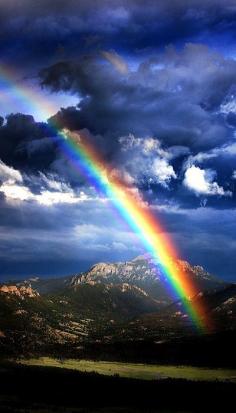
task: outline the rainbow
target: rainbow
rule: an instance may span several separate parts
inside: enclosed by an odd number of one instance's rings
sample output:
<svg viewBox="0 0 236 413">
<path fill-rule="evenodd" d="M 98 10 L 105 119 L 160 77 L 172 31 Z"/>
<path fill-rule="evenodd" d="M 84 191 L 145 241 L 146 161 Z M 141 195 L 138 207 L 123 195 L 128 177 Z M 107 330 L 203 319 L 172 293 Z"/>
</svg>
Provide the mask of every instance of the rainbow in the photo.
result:
<svg viewBox="0 0 236 413">
<path fill-rule="evenodd" d="M 151 255 L 153 262 L 157 264 L 163 275 L 163 279 L 167 282 L 168 288 L 174 297 L 181 300 L 187 313 L 193 324 L 198 330 L 203 331 L 207 330 L 211 326 L 206 316 L 206 310 L 203 304 L 200 303 L 201 300 L 194 300 L 194 297 L 199 293 L 192 280 L 178 263 L 178 254 L 170 239 L 165 233 L 159 221 L 144 202 L 144 201 L 135 195 L 131 188 L 127 187 L 119 178 L 113 174 L 99 154 L 96 149 L 89 144 L 87 139 L 80 133 L 72 132 L 68 130 L 62 130 L 55 124 L 50 126 L 52 126 L 59 139 L 61 150 L 79 172 L 84 174 L 92 183 L 96 190 L 104 194 L 107 198 L 111 200 L 116 209 L 124 220 L 129 226 L 138 236 L 142 242 L 147 252 Z M 0 68 L 0 76 L 14 91 L 21 99 L 25 99 L 40 110 L 43 104 L 44 116 L 46 111 L 52 113 L 52 106 L 48 107 L 42 96 L 37 95 L 27 87 L 23 87 L 16 83 L 14 75 L 8 70 Z"/>
<path fill-rule="evenodd" d="M 15 96 L 19 101 L 23 101 L 26 104 L 30 103 L 32 105 L 36 108 L 39 115 L 42 119 L 48 119 L 49 115 L 55 113 L 55 107 L 51 104 L 37 91 L 33 89 L 30 85 L 25 83 L 22 87 L 22 79 L 14 73 L 14 71 L 10 68 L 0 65 L 0 79 L 5 89 L 9 89 L 13 91 Z M 9 98 L 5 93 L 0 94 L 0 103 L 3 102 L 7 97 L 9 101 Z"/>
</svg>

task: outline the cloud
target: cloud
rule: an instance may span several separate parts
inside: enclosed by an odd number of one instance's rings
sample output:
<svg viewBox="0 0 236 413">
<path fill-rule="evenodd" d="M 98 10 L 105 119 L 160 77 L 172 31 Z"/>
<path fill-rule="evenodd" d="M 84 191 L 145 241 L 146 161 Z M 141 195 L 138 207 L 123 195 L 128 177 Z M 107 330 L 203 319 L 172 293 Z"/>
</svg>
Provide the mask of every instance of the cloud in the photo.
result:
<svg viewBox="0 0 236 413">
<path fill-rule="evenodd" d="M 80 99 L 77 111 L 73 113 L 73 124 L 74 128 L 77 118 L 77 128 L 87 128 L 94 134 L 101 134 L 116 140 L 117 136 L 125 136 L 131 134 L 138 136 L 155 136 L 167 146 L 184 146 L 196 152 L 203 149 L 210 149 L 223 144 L 233 136 L 233 132 L 223 117 L 219 116 L 219 109 L 229 90 L 236 81 L 236 62 L 232 59 L 226 59 L 221 55 L 200 44 L 188 44 L 178 51 L 171 47 L 167 47 L 163 53 L 157 53 L 145 59 L 124 77 L 118 74 L 94 55 L 77 60 L 60 62 L 41 71 L 42 85 L 53 91 L 66 91 L 77 95 Z M 55 120 L 65 124 L 67 120 L 67 111 L 57 113 Z"/>
<path fill-rule="evenodd" d="M 135 186 L 148 202 L 152 203 L 157 199 L 175 201 L 193 208 L 200 203 L 192 191 L 186 191 L 181 183 L 187 166 L 199 165 L 203 170 L 217 170 L 217 184 L 227 192 L 233 192 L 232 171 L 235 167 L 235 145 L 234 130 L 220 110 L 221 105 L 236 80 L 235 62 L 231 59 L 226 59 L 221 55 L 200 44 L 188 44 L 183 48 L 168 47 L 162 52 L 152 54 L 150 58 L 145 57 L 141 63 L 133 66 L 125 76 L 101 58 L 100 53 L 73 60 L 66 60 L 43 70 L 41 76 L 43 85 L 54 92 L 65 91 L 77 95 L 79 103 L 77 107 L 62 108 L 51 120 L 60 127 L 81 133 L 95 148 L 99 148 L 100 155 L 111 170 L 116 170 L 128 186 Z M 0 148 L 3 162 L 14 167 L 22 173 L 35 175 L 40 171 L 47 175 L 53 173 L 69 184 L 74 191 L 86 186 L 86 178 L 71 165 L 70 161 L 60 149 L 57 138 L 48 123 L 36 123 L 32 117 L 18 114 L 11 115 L 0 129 Z M 211 197 L 211 205 L 233 207 L 233 197 L 224 196 L 219 200 L 215 197 Z M 123 59 L 121 53 L 112 52 L 116 58 Z"/>
<path fill-rule="evenodd" d="M 215 171 L 209 170 L 204 170 L 193 165 L 186 170 L 183 183 L 187 188 L 193 191 L 198 195 L 209 195 L 230 196 L 233 194 L 229 191 L 225 191 L 223 187 L 219 186 L 217 182 L 213 180 L 216 174 Z"/>
<path fill-rule="evenodd" d="M 37 202 L 8 202 L 0 198 L 1 208 L 0 235 L 0 252 L 1 264 L 0 275 L 17 274 L 21 273 L 24 277 L 31 273 L 51 275 L 69 274 L 88 269 L 90 265 L 101 260 L 101 253 L 103 261 L 121 261 L 140 254 L 143 250 L 138 239 L 114 213 L 108 201 L 96 198 L 88 198 L 74 204 L 66 203 L 56 203 L 51 209 Z"/>
<path fill-rule="evenodd" d="M 0 160 L 0 181 L 6 182 L 4 181 L 17 182 L 22 182 L 23 178 L 22 179 L 22 174 L 17 170 L 12 167 L 10 167 L 6 165 Z"/>
<path fill-rule="evenodd" d="M 224 38 L 224 44 L 233 44 L 233 37 L 235 29 L 235 0 L 210 0 L 206 1 L 200 0 L 146 0 L 144 9 L 142 2 L 138 0 L 100 0 L 98 5 L 94 8 L 94 1 L 59 0 L 52 2 L 40 0 L 33 4 L 30 0 L 10 0 L 1 4 L 1 30 L 2 40 L 0 50 L 2 56 L 14 61 L 16 53 L 18 57 L 17 64 L 24 66 L 26 61 L 32 66 L 47 61 L 56 61 L 63 55 L 76 56 L 87 51 L 112 49 L 122 50 L 126 53 L 133 51 L 137 54 L 141 50 L 144 54 L 147 50 L 158 49 L 175 42 L 183 44 L 191 40 L 195 42 L 200 40 L 213 43 L 216 47 L 220 47 L 219 37 Z"/>
<path fill-rule="evenodd" d="M 62 203 L 71 204 L 82 202 L 88 199 L 87 195 L 83 191 L 75 192 L 70 186 L 70 185 L 64 182 L 56 180 L 54 176 L 47 176 L 41 172 L 38 177 L 36 176 L 26 176 L 23 178 L 21 173 L 17 170 L 4 164 L 1 160 L 0 163 L 0 180 L 3 182 L 0 185 L 0 191 L 5 197 L 8 202 L 16 202 L 31 201 L 42 205 L 49 206 Z M 24 183 L 24 181 L 40 187 L 40 192 L 38 193 L 33 192 L 31 188 Z"/>
<path fill-rule="evenodd" d="M 172 179 L 176 179 L 177 177 L 175 172 L 172 166 L 168 164 L 168 162 L 164 159 L 158 159 L 158 158 L 154 160 L 154 161 L 152 169 L 153 169 L 154 179 L 156 178 L 157 182 L 166 187 L 168 186 L 168 184 L 171 180 Z"/>
<path fill-rule="evenodd" d="M 57 143 L 55 136 L 55 131 L 46 123 L 36 122 L 32 116 L 19 113 L 11 114 L 6 117 L 6 121 L 0 128 L 0 152 L 2 161 L 6 164 L 17 168 L 21 170 L 29 170 L 34 171 L 47 169 L 52 161 L 55 159 Z"/>
<path fill-rule="evenodd" d="M 225 158 L 229 161 L 231 157 L 235 158 L 236 152 L 236 145 L 235 141 L 231 141 L 231 142 L 204 152 L 200 152 L 193 156 L 191 154 L 188 158 L 186 162 L 187 164 L 198 163 L 203 163 L 209 160 L 211 160 L 215 158 L 221 158 L 219 157 Z"/>
<path fill-rule="evenodd" d="M 165 188 L 168 188 L 171 180 L 178 178 L 173 167 L 170 163 L 171 160 L 177 157 L 182 153 L 175 149 L 172 150 L 172 148 L 164 149 L 161 143 L 157 138 L 151 137 L 141 138 L 137 137 L 130 133 L 128 136 L 119 137 L 120 151 L 119 157 L 117 153 L 117 162 L 121 169 L 132 181 L 132 183 L 139 187 L 145 185 L 158 184 Z"/>
<path fill-rule="evenodd" d="M 108 251 L 122 252 L 123 251 L 138 251 L 140 247 L 138 238 L 136 234 L 131 231 L 127 228 L 126 230 L 121 228 L 119 230 L 115 225 L 115 228 L 110 228 L 108 235 L 107 231 L 107 227 L 101 225 L 99 226 L 94 223 L 86 224 L 76 225 L 74 229 L 77 237 L 77 241 L 81 248 L 86 249 L 90 249 L 94 246 L 96 251 L 102 249 Z M 102 239 L 105 239 L 105 241 L 101 242 Z"/>
</svg>

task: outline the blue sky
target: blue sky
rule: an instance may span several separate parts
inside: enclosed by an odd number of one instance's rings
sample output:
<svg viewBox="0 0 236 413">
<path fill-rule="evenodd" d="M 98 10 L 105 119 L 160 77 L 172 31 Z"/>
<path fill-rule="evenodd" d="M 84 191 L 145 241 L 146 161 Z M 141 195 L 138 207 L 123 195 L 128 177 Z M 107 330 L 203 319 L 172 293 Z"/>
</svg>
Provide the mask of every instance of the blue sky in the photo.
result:
<svg viewBox="0 0 236 413">
<path fill-rule="evenodd" d="M 2 63 L 19 74 L 17 82 L 32 88 L 55 107 L 55 113 L 49 113 L 62 126 L 81 133 L 97 147 L 113 172 L 142 196 L 178 246 L 182 257 L 228 280 L 235 280 L 236 186 L 236 51 L 235 47 L 236 11 L 235 1 L 187 1 L 147 0 L 144 5 L 139 0 L 91 1 L 82 2 L 57 0 L 52 3 L 44 0 L 33 3 L 27 0 L 11 1 L 0 5 L 1 42 L 0 49 Z M 144 251 L 140 241 L 113 211 L 108 200 L 97 194 L 87 180 L 73 168 L 60 151 L 57 138 L 44 117 L 31 104 L 16 98 L 14 91 L 0 79 L 0 191 L 1 213 L 0 276 L 59 275 L 82 271 L 97 261 L 129 260 Z"/>
</svg>

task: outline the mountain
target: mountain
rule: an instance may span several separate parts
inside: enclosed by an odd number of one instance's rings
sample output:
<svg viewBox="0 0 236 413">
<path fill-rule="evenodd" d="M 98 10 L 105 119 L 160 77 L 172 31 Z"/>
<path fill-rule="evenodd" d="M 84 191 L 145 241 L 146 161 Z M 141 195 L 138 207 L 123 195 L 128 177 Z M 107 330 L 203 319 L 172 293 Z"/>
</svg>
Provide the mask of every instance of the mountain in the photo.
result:
<svg viewBox="0 0 236 413">
<path fill-rule="evenodd" d="M 72 287 L 77 287 L 84 284 L 95 285 L 101 284 L 108 285 L 115 285 L 128 284 L 131 286 L 135 286 L 140 288 L 148 294 L 155 300 L 159 300 L 165 304 L 172 300 L 164 284 L 166 280 L 162 275 L 159 263 L 155 263 L 147 253 L 128 262 L 110 263 L 100 263 L 96 264 L 86 272 L 76 274 L 62 278 L 42 279 L 38 277 L 33 277 L 17 285 L 29 285 L 41 294 L 54 294 Z M 177 260 L 174 264 L 180 268 L 183 272 L 189 276 L 197 287 L 198 291 L 218 289 L 224 287 L 224 282 L 208 273 L 200 266 L 191 266 L 187 261 Z"/>
<path fill-rule="evenodd" d="M 35 277 L 14 284 L 8 283 L 0 286 L 0 346 L 3 352 L 27 353 L 44 352 L 54 352 L 59 347 L 68 352 L 77 351 L 90 343 L 109 343 L 119 341 L 147 340 L 155 342 L 161 342 L 179 337 L 197 334 L 182 302 L 174 300 L 168 295 L 159 265 L 151 260 L 149 255 L 138 257 L 131 261 L 122 263 L 98 263 L 86 272 L 62 278 L 42 279 Z M 207 310 L 215 322 L 215 331 L 236 328 L 236 286 L 226 284 L 208 273 L 201 266 L 191 266 L 187 261 L 178 261 L 173 264 L 180 268 L 197 286 L 197 295 L 188 299 L 200 305 L 201 301 L 207 302 Z"/>
</svg>

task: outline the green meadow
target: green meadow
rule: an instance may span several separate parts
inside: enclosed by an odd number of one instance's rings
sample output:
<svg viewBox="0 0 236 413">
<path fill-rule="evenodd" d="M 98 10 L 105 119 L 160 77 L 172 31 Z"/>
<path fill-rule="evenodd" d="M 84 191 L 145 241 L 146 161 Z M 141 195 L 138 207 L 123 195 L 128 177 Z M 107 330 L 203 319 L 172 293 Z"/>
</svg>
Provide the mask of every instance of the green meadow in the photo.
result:
<svg viewBox="0 0 236 413">
<path fill-rule="evenodd" d="M 77 370 L 83 372 L 95 372 L 99 374 L 112 376 L 117 374 L 121 377 L 149 380 L 154 380 L 170 378 L 175 379 L 183 379 L 197 381 L 225 381 L 236 382 L 236 370 L 217 368 L 207 368 L 187 366 L 156 365 L 131 363 L 113 362 L 82 360 L 68 359 L 64 360 L 60 360 L 48 357 L 40 357 L 42 358 L 22 359 L 18 362 L 25 365 L 36 366 L 55 367 L 64 369 Z"/>
</svg>

